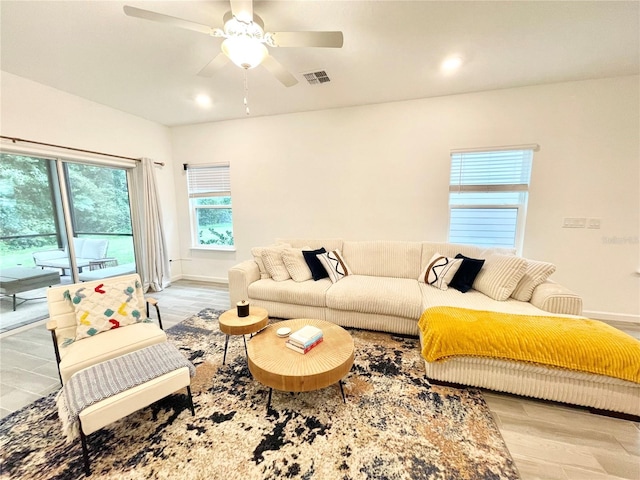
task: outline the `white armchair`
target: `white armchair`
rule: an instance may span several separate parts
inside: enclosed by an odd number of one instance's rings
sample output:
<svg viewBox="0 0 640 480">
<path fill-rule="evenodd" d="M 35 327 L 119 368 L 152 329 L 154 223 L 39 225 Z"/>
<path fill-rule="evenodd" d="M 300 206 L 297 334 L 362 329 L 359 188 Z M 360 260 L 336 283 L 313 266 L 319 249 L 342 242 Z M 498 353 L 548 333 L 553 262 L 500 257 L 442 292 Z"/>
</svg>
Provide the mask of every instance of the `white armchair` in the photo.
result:
<svg viewBox="0 0 640 480">
<path fill-rule="evenodd" d="M 77 266 L 81 273 L 83 267 L 89 266 L 90 262 L 106 258 L 109 243 L 108 240 L 102 239 L 77 238 L 73 238 Z M 32 253 L 35 265 L 44 268 L 58 268 L 62 270 L 62 274 L 65 275 L 65 270 L 70 268 L 70 264 L 66 247 L 64 250 L 55 250 L 36 252 Z"/>
<path fill-rule="evenodd" d="M 145 313 L 149 319 L 149 305 L 154 306 L 157 314 L 157 323 L 147 321 L 143 321 L 113 329 L 91 336 L 79 339 L 77 331 L 80 321 L 77 317 L 76 305 L 64 292 L 82 291 L 84 296 L 95 290 L 101 292 L 116 284 L 126 283 L 132 285 L 140 283 L 140 276 L 134 274 L 87 282 L 48 288 L 47 294 L 50 319 L 46 326 L 51 333 L 60 377 L 63 384 L 77 371 L 96 364 L 157 343 L 165 342 L 167 338 L 163 330 L 159 307 L 157 300 L 139 295 L 132 297 L 132 303 L 127 304 L 129 309 L 135 308 L 140 314 Z M 114 303 L 110 315 L 123 307 L 120 303 Z M 108 304 L 99 304 L 103 307 Z"/>
</svg>

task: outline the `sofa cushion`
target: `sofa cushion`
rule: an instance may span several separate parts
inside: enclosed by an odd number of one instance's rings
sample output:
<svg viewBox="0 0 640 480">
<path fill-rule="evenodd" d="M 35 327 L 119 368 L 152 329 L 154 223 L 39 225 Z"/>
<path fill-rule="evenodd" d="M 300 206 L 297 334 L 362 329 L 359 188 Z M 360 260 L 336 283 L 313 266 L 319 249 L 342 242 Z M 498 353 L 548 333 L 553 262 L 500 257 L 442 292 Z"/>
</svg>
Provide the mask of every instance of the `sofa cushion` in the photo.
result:
<svg viewBox="0 0 640 480">
<path fill-rule="evenodd" d="M 292 247 L 301 248 L 308 245 L 312 249 L 316 249 L 325 248 L 326 251 L 339 249 L 342 250 L 343 246 L 343 240 L 336 238 L 313 238 L 309 239 L 297 238 L 278 238 L 275 242 L 288 244 Z"/>
<path fill-rule="evenodd" d="M 460 253 L 467 257 L 480 258 L 483 251 L 483 249 L 472 245 L 465 245 L 442 242 L 424 242 L 421 244 L 422 254 L 422 270 L 431 258 L 437 253 L 449 257 L 456 257 L 456 255 Z"/>
<path fill-rule="evenodd" d="M 101 259 L 106 257 L 109 242 L 105 239 L 81 238 L 74 238 L 74 244 L 75 256 L 80 258 L 97 259 Z"/>
<path fill-rule="evenodd" d="M 433 288 L 425 284 L 421 283 L 419 284 L 422 294 L 423 310 L 432 307 L 444 306 L 480 310 L 495 311 L 507 313 L 531 315 L 548 315 L 549 313 L 544 311 L 528 302 L 523 302 L 510 298 L 504 301 L 497 301 L 476 290 L 472 289 L 465 293 L 452 288 L 445 291 Z"/>
<path fill-rule="evenodd" d="M 517 254 L 515 248 L 503 248 L 499 247 L 483 248 L 472 245 L 448 243 L 446 242 L 422 242 L 422 266 L 423 270 L 428 261 L 435 253 L 439 253 L 448 257 L 456 257 L 457 254 L 461 254 L 467 257 L 476 258 L 486 258 L 490 255 L 494 254 L 513 255 Z"/>
<path fill-rule="evenodd" d="M 456 258 L 462 259 L 462 263 L 449 284 L 449 286 L 463 293 L 465 293 L 471 289 L 478 274 L 485 263 L 484 259 L 469 258 L 459 253 Z"/>
<path fill-rule="evenodd" d="M 276 282 L 272 279 L 267 279 L 259 280 L 250 284 L 248 288 L 249 298 L 259 300 L 309 306 L 326 307 L 326 302 L 325 298 L 327 290 L 332 286 L 332 282 L 327 278 L 316 281 L 296 282 L 291 279 L 280 282 Z"/>
<path fill-rule="evenodd" d="M 303 249 L 295 248 L 286 249 L 282 251 L 282 260 L 290 276 L 294 281 L 299 282 L 307 281 L 312 279 L 312 273 L 303 255 L 303 250 L 310 251 L 309 247 L 304 247 Z"/>
<path fill-rule="evenodd" d="M 325 253 L 321 253 L 316 255 L 326 270 L 331 281 L 335 283 L 347 276 L 352 274 L 351 270 L 341 254 L 340 250 L 334 250 Z"/>
<path fill-rule="evenodd" d="M 520 257 L 509 255 L 493 254 L 488 257 L 483 267 L 474 281 L 473 288 L 496 300 L 503 301 L 508 299 L 525 273 L 527 263 L 525 259 Z"/>
<path fill-rule="evenodd" d="M 316 281 L 324 278 L 328 278 L 328 273 L 324 267 L 324 266 L 317 256 L 319 254 L 326 252 L 325 248 L 319 248 L 319 249 L 307 251 L 305 249 L 302 253 L 305 260 L 310 270 L 312 278 Z"/>
<path fill-rule="evenodd" d="M 517 300 L 528 302 L 531 299 L 533 292 L 537 286 L 545 282 L 551 274 L 555 273 L 556 266 L 550 263 L 538 261 L 530 260 L 527 259 L 527 264 L 524 276 L 520 280 L 511 296 Z"/>
<path fill-rule="evenodd" d="M 449 284 L 463 261 L 462 259 L 456 259 L 444 256 L 436 253 L 430 260 L 421 274 L 418 279 L 420 282 L 428 284 L 442 290 L 446 290 Z"/>
<path fill-rule="evenodd" d="M 345 241 L 342 251 L 345 259 L 348 263 L 353 274 L 384 277 L 416 279 L 421 272 L 421 244 L 417 242 L 387 241 Z"/>
<path fill-rule="evenodd" d="M 138 323 L 124 328 L 120 328 L 78 341 L 60 349 L 61 361 L 59 365 L 63 384 L 76 372 L 90 366 L 154 344 L 166 342 L 166 333 L 153 323 Z"/>
<path fill-rule="evenodd" d="M 422 311 L 421 306 L 421 296 L 419 284 L 414 278 L 410 279 L 356 275 L 351 275 L 334 284 L 327 292 L 326 299 L 327 307 L 338 310 L 397 316 L 418 320 Z"/>
</svg>

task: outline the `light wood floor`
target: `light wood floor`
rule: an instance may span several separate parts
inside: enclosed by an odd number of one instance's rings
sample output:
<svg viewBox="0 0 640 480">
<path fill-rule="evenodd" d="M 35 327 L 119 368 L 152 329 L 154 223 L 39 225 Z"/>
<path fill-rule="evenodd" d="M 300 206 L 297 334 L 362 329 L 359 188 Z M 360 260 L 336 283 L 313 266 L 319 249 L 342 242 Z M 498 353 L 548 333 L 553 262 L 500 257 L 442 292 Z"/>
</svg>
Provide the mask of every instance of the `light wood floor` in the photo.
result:
<svg viewBox="0 0 640 480">
<path fill-rule="evenodd" d="M 582 409 L 485 391 L 484 396 L 520 472 L 523 480 L 606 480 L 623 479 L 640 480 L 640 423 L 591 414 Z M 15 334 L 0 339 L 0 415 L 4 416 L 29 404 L 38 398 L 56 390 L 60 387 L 49 333 L 42 323 Z M 163 291 L 151 295 L 159 300 L 166 329 L 205 308 L 229 309 L 228 288 L 222 285 L 181 280 Z M 640 339 L 640 325 L 616 322 L 615 326 Z"/>
</svg>

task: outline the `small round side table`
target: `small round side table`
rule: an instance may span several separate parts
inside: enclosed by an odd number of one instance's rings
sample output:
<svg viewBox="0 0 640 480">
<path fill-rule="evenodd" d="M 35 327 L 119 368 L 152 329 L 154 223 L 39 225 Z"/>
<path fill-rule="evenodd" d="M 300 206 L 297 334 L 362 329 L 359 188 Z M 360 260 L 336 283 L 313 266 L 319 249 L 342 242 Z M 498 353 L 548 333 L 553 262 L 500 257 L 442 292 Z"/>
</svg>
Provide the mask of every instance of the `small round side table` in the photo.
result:
<svg viewBox="0 0 640 480">
<path fill-rule="evenodd" d="M 269 319 L 267 310 L 263 308 L 254 306 L 250 306 L 249 316 L 243 317 L 239 317 L 236 308 L 226 311 L 219 316 L 219 326 L 221 331 L 226 334 L 225 345 L 223 360 L 223 365 L 225 364 L 228 345 L 230 335 L 242 335 L 245 348 L 245 355 L 247 355 L 247 348 L 245 334 L 253 334 L 264 328 L 268 323 Z"/>
</svg>

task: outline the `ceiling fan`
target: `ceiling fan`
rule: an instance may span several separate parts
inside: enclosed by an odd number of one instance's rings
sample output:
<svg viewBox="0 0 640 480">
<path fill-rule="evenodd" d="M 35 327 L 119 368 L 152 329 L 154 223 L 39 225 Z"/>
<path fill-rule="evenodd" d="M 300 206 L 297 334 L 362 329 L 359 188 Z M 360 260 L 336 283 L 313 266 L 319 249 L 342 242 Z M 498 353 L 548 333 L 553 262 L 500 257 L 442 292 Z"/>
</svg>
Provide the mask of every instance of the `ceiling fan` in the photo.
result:
<svg viewBox="0 0 640 480">
<path fill-rule="evenodd" d="M 124 6 L 124 13 L 129 16 L 171 25 L 224 39 L 221 46 L 221 52 L 199 71 L 198 75 L 207 77 L 211 76 L 229 60 L 245 70 L 262 65 L 269 71 L 285 86 L 289 87 L 298 83 L 297 79 L 269 53 L 267 47 L 316 47 L 339 48 L 343 47 L 343 33 L 338 31 L 269 32 L 265 32 L 262 18 L 253 13 L 253 0 L 230 0 L 231 10 L 223 16 L 224 25 L 222 29 L 130 6 Z"/>
</svg>

